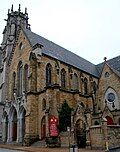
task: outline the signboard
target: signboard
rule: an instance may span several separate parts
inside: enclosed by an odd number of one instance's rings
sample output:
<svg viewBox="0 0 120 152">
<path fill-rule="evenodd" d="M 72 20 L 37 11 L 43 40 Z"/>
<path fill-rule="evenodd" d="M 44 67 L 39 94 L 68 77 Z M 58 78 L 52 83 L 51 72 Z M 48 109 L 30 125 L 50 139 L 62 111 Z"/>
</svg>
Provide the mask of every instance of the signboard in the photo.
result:
<svg viewBox="0 0 120 152">
<path fill-rule="evenodd" d="M 58 122 L 58 118 L 57 118 L 54 116 L 53 115 L 50 119 L 50 123 L 49 128 L 50 126 L 49 130 L 50 128 L 50 136 L 54 136 L 52 137 L 58 136 L 58 127 L 57 129 Z"/>
</svg>

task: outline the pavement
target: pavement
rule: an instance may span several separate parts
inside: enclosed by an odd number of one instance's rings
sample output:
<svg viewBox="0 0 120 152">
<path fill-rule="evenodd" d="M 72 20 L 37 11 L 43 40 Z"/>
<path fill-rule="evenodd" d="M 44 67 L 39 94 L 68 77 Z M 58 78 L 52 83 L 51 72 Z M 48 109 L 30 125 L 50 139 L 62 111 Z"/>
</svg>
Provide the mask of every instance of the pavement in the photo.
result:
<svg viewBox="0 0 120 152">
<path fill-rule="evenodd" d="M 28 146 L 30 147 L 16 145 L 10 144 L 0 144 L 0 148 L 11 149 L 12 150 L 16 150 L 17 151 L 18 150 L 26 152 L 71 152 L 74 150 L 70 151 L 69 148 L 46 148 L 40 147 Z M 83 149 L 79 149 L 78 152 L 106 152 L 103 150 L 97 150 Z"/>
</svg>

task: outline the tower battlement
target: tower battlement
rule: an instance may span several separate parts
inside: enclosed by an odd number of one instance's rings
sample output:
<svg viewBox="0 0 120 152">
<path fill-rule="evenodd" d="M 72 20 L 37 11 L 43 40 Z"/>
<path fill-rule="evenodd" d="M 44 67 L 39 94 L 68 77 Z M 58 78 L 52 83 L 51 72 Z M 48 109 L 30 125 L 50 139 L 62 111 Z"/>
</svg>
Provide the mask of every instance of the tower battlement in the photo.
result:
<svg viewBox="0 0 120 152">
<path fill-rule="evenodd" d="M 19 6 L 18 11 L 14 11 L 13 7 L 13 3 L 11 9 L 8 9 L 8 15 L 7 13 L 8 17 L 8 18 L 4 20 L 7 21 L 8 24 L 12 24 L 10 23 L 15 24 L 21 26 L 25 28 L 30 29 L 30 24 L 28 24 L 28 20 L 29 18 L 28 17 L 27 8 L 25 8 L 25 12 L 23 12 L 25 13 L 21 12 L 21 7 L 20 3 Z"/>
</svg>

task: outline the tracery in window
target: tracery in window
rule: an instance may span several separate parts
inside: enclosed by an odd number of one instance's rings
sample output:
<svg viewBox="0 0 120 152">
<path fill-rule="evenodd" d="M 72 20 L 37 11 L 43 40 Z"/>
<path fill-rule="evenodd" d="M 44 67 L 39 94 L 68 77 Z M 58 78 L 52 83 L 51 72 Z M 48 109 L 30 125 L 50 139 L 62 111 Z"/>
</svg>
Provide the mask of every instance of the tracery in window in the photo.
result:
<svg viewBox="0 0 120 152">
<path fill-rule="evenodd" d="M 78 88 L 78 77 L 76 73 L 74 73 L 73 78 L 73 90 L 78 90 L 79 86 Z"/>
<path fill-rule="evenodd" d="M 110 87 L 109 86 L 105 93 L 104 102 L 104 107 L 107 103 L 107 107 L 108 106 L 110 110 L 120 109 L 119 106 L 120 108 L 120 104 L 118 98 L 118 92 L 112 88 Z"/>
</svg>

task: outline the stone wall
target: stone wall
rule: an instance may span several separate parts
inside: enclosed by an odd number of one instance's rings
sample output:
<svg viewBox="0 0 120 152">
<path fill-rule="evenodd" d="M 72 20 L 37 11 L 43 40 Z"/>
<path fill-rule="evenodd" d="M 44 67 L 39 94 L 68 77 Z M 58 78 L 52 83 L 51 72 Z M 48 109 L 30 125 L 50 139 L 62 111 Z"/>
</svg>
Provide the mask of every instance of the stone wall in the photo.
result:
<svg viewBox="0 0 120 152">
<path fill-rule="evenodd" d="M 90 127 L 90 132 L 88 133 L 90 133 L 89 137 L 90 137 L 91 144 L 91 148 L 94 149 L 102 149 L 102 148 L 104 144 L 104 140 L 103 142 L 104 138 L 102 129 L 100 125 L 96 126 L 94 126 Z"/>
<path fill-rule="evenodd" d="M 4 105 L 1 103 L 0 104 L 0 140 L 2 137 L 2 117 Z"/>
<path fill-rule="evenodd" d="M 114 111 L 116 109 L 120 109 L 120 80 L 118 76 L 114 72 L 107 64 L 105 64 L 103 70 L 102 75 L 101 73 L 101 78 L 99 80 L 99 87 L 98 92 L 97 101 L 100 101 L 97 103 L 99 108 L 103 111 L 105 107 L 105 101 L 107 101 L 107 105 L 111 111 Z M 106 94 L 109 89 L 114 90 L 114 91 L 117 96 L 114 102 L 114 105 L 116 105 L 118 101 L 119 105 L 112 108 L 111 106 L 110 108 L 111 104 L 110 105 L 106 98 Z M 109 75 L 107 78 L 105 75 L 107 71 L 109 74 Z M 117 124 L 117 120 L 116 122 L 113 122 Z"/>
<path fill-rule="evenodd" d="M 107 149 L 107 145 L 108 147 L 108 149 L 120 147 L 120 126 L 114 126 L 116 125 L 111 126 L 107 126 L 107 128 L 106 128 L 107 130 L 105 130 L 105 126 L 99 125 L 98 126 L 94 126 L 90 127 L 90 135 L 89 135 L 91 143 L 91 148 L 94 149 Z M 106 137 L 107 134 L 107 139 Z"/>
<path fill-rule="evenodd" d="M 120 126 L 108 126 L 108 145 L 109 149 L 113 148 L 120 147 Z"/>
</svg>

